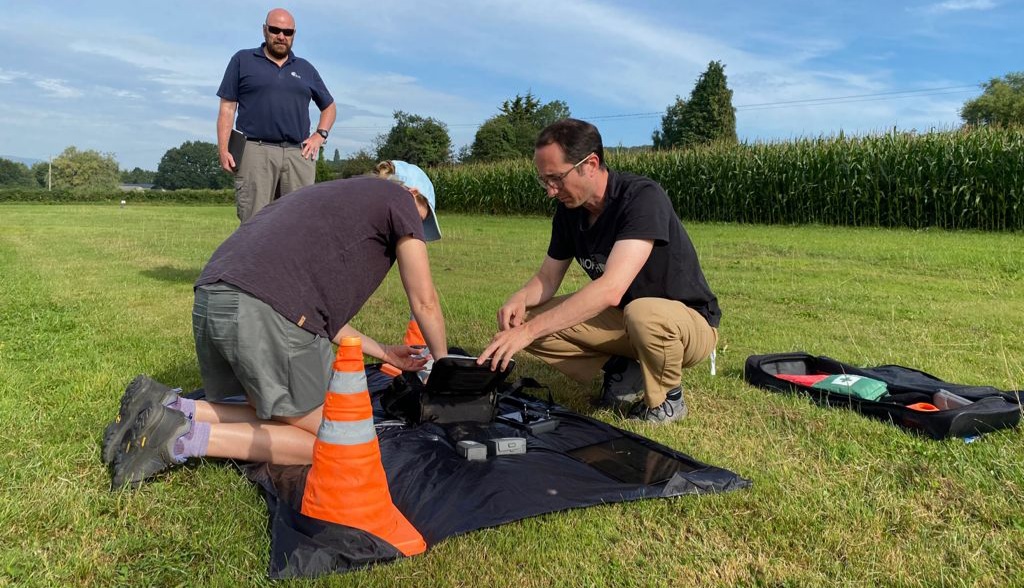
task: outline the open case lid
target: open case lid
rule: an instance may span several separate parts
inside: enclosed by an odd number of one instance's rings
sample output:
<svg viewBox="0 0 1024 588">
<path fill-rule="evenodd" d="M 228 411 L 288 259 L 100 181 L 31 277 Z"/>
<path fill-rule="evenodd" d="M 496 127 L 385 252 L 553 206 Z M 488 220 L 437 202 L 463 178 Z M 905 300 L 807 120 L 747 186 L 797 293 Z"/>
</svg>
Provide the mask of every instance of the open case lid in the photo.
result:
<svg viewBox="0 0 1024 588">
<path fill-rule="evenodd" d="M 434 362 L 426 386 L 426 391 L 431 394 L 452 395 L 484 395 L 493 392 L 500 383 L 504 381 L 515 365 L 514 360 L 510 360 L 506 370 L 491 371 L 490 361 L 478 366 L 475 357 L 449 355 Z"/>
</svg>

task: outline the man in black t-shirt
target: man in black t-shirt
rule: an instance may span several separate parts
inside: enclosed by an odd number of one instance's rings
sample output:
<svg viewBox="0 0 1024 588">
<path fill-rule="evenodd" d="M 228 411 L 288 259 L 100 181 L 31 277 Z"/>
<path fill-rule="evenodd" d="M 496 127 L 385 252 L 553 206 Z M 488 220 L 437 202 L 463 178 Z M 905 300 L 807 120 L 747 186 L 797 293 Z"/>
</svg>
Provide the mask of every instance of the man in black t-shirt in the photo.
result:
<svg viewBox="0 0 1024 588">
<path fill-rule="evenodd" d="M 580 382 L 590 381 L 603 365 L 605 372 L 602 400 L 611 405 L 632 401 L 628 418 L 661 424 L 680 419 L 687 413 L 680 383 L 683 369 L 706 359 L 716 347 L 721 310 L 702 272 L 693 244 L 678 219 L 664 190 L 653 179 L 611 171 L 605 166 L 601 136 L 593 124 L 566 118 L 545 128 L 536 140 L 534 160 L 539 181 L 549 196 L 558 200 L 547 254 L 538 272 L 518 291 L 511 295 L 497 313 L 499 331 L 479 357 L 494 357 L 502 366 L 522 348 Z M 593 280 L 572 295 L 555 296 L 574 258 Z"/>
</svg>

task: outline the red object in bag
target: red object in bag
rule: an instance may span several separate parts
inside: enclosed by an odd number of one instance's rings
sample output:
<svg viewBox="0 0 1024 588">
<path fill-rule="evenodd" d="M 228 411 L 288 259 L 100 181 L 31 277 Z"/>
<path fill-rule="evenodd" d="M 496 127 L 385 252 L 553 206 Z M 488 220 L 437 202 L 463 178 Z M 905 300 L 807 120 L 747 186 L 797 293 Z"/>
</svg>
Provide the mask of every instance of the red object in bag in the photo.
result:
<svg viewBox="0 0 1024 588">
<path fill-rule="evenodd" d="M 777 378 L 785 380 L 803 386 L 809 387 L 829 377 L 829 374 L 809 374 L 805 375 L 783 374 L 772 374 Z"/>
</svg>

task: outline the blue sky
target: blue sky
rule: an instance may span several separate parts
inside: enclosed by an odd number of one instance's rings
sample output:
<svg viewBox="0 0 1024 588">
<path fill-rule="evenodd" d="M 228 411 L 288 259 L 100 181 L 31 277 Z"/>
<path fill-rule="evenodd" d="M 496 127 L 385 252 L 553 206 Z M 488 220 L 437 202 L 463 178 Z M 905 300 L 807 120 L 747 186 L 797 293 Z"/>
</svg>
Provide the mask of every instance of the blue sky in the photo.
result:
<svg viewBox="0 0 1024 588">
<path fill-rule="evenodd" d="M 647 144 L 666 107 L 679 95 L 686 97 L 710 60 L 723 61 L 737 111 L 737 130 L 742 140 L 776 140 L 807 136 L 874 133 L 894 128 L 923 130 L 955 127 L 962 102 L 981 93 L 976 84 L 1021 69 L 1023 3 L 1000 0 L 845 1 L 705 2 L 658 0 L 623 2 L 588 0 L 378 0 L 374 1 L 302 0 L 280 5 L 294 13 L 298 27 L 293 51 L 314 63 L 337 101 L 339 117 L 326 148 L 329 158 L 337 147 L 343 156 L 370 146 L 374 137 L 390 129 L 394 109 L 434 117 L 448 124 L 455 148 L 471 142 L 478 125 L 495 113 L 503 100 L 530 91 L 543 101 L 564 100 L 575 116 L 595 122 L 609 146 Z M 101 2 L 0 0 L 0 31 L 10 58 L 0 65 L 0 154 L 46 160 L 70 145 L 114 154 L 122 168 L 156 169 L 163 152 L 188 140 L 215 141 L 216 94 L 227 61 L 236 50 L 260 44 L 262 18 L 276 5 L 226 0 L 160 2 L 107 0 Z"/>
</svg>

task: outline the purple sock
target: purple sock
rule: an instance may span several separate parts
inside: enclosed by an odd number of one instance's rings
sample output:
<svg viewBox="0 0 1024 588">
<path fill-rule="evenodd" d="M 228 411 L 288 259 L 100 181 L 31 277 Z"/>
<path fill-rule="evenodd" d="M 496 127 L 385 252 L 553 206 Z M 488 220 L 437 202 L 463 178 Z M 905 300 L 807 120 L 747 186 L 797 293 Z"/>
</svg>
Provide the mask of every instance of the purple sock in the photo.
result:
<svg viewBox="0 0 1024 588">
<path fill-rule="evenodd" d="M 200 422 L 193 422 L 189 432 L 177 439 L 174 444 L 173 457 L 178 463 L 184 463 L 189 457 L 200 457 L 205 456 L 208 448 L 211 429 L 210 423 Z"/>
<path fill-rule="evenodd" d="M 180 396 L 179 396 L 173 401 L 165 406 L 181 412 L 190 420 L 194 420 L 194 417 L 196 404 L 195 400 L 190 399 Z"/>
</svg>

